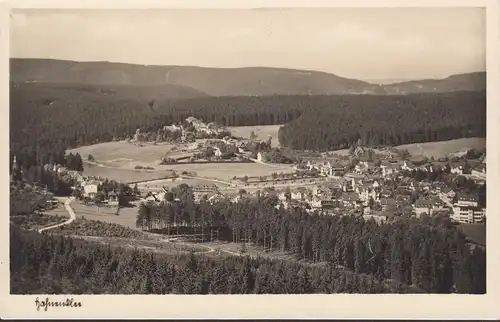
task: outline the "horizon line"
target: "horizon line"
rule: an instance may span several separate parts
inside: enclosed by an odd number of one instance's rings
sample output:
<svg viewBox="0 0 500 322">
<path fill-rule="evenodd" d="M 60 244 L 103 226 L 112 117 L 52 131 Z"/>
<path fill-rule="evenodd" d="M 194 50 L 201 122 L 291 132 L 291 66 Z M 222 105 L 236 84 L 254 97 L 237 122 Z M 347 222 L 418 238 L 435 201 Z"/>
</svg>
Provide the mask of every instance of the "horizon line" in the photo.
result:
<svg viewBox="0 0 500 322">
<path fill-rule="evenodd" d="M 9 57 L 9 61 L 13 59 L 22 60 L 47 60 L 78 63 L 100 63 L 117 64 L 141 66 L 156 67 L 186 67 L 191 68 L 214 69 L 249 69 L 254 68 L 273 69 L 277 69 L 293 71 L 313 72 L 326 74 L 346 79 L 357 80 L 369 83 L 369 81 L 386 80 L 386 81 L 397 80 L 393 83 L 430 80 L 443 80 L 453 76 L 471 74 L 486 73 L 488 70 L 481 70 L 465 72 L 458 72 L 440 77 L 413 77 L 411 78 L 405 77 L 350 77 L 342 76 L 338 74 L 325 71 L 310 69 L 305 69 L 289 67 L 263 66 L 256 65 L 233 67 L 219 67 L 195 65 L 171 65 L 149 64 L 118 61 L 96 60 L 79 60 L 55 58 L 33 57 Z M 379 85 L 375 83 L 374 85 Z"/>
</svg>

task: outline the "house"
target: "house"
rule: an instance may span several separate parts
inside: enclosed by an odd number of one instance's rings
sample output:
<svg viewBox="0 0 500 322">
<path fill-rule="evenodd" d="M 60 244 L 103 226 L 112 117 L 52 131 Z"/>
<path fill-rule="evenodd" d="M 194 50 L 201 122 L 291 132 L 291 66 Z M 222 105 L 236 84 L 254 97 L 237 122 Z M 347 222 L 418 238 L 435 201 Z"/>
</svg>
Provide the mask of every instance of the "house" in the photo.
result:
<svg viewBox="0 0 500 322">
<path fill-rule="evenodd" d="M 372 219 L 375 220 L 376 223 L 380 225 L 381 224 L 387 221 L 387 216 L 379 214 L 364 214 L 363 217 L 364 220 L 368 220 Z"/>
<path fill-rule="evenodd" d="M 458 201 L 453 206 L 453 213 L 451 217 L 454 221 L 461 223 L 480 223 L 484 222 L 485 216 L 485 208 L 480 207 L 479 203 L 479 199 L 477 195 L 462 194 L 458 196 Z"/>
<path fill-rule="evenodd" d="M 84 197 L 92 199 L 97 195 L 98 189 L 99 184 L 95 181 L 91 181 L 89 182 L 84 184 L 83 189 L 83 193 Z"/>
<path fill-rule="evenodd" d="M 354 169 L 354 173 L 359 174 L 367 173 L 369 169 L 369 165 L 368 162 L 364 161 L 361 161 L 356 165 Z"/>
<path fill-rule="evenodd" d="M 382 171 L 382 175 L 383 177 L 387 177 L 397 172 L 394 166 L 394 165 L 386 161 L 382 161 L 380 167 Z"/>
<path fill-rule="evenodd" d="M 440 189 L 440 196 L 442 199 L 451 200 L 455 197 L 456 193 L 455 192 L 452 188 L 447 187 Z"/>
<path fill-rule="evenodd" d="M 486 180 L 486 164 L 484 163 L 482 163 L 477 166 L 471 171 L 471 175 L 479 179 Z"/>
<path fill-rule="evenodd" d="M 417 216 L 418 217 L 424 214 L 432 215 L 434 212 L 445 210 L 442 206 L 441 202 L 435 199 L 418 199 L 413 206 L 413 210 Z"/>
<path fill-rule="evenodd" d="M 412 163 L 408 161 L 404 161 L 402 166 L 401 167 L 402 170 L 412 171 L 416 168 L 415 167 Z"/>
<path fill-rule="evenodd" d="M 358 157 L 361 156 L 365 153 L 365 151 L 363 147 L 362 147 L 359 146 L 354 149 L 353 154 Z"/>
<path fill-rule="evenodd" d="M 182 129 L 181 127 L 174 124 L 175 125 L 165 126 L 163 128 L 164 131 L 177 132 L 181 131 Z"/>
<path fill-rule="evenodd" d="M 214 153 L 215 157 L 220 158 L 222 155 L 221 149 L 219 147 L 215 147 L 214 149 Z"/>
<path fill-rule="evenodd" d="M 396 199 L 392 198 L 381 198 L 380 201 L 380 203 L 382 207 L 382 211 L 396 211 L 398 206 Z"/>
<path fill-rule="evenodd" d="M 466 206 L 477 207 L 479 204 L 479 198 L 477 195 L 469 194 L 460 194 L 458 197 L 458 199 L 457 204 L 460 205 Z"/>
<path fill-rule="evenodd" d="M 353 192 L 342 193 L 341 199 L 345 207 L 354 207 L 360 203 L 359 195 L 357 193 Z"/>
<path fill-rule="evenodd" d="M 393 194 L 390 190 L 384 189 L 380 192 L 380 196 L 386 198 L 388 198 L 392 196 Z"/>
<path fill-rule="evenodd" d="M 305 199 L 306 192 L 305 189 L 302 189 L 298 188 L 291 191 L 291 200 L 295 200 L 300 201 Z"/>
<path fill-rule="evenodd" d="M 267 154 L 262 152 L 258 152 L 257 157 L 257 161 L 260 162 L 265 162 L 269 161 L 269 158 Z"/>
<path fill-rule="evenodd" d="M 220 193 L 216 193 L 216 194 L 211 195 L 213 196 L 208 197 L 208 202 L 209 200 L 210 204 L 213 204 L 222 200 L 226 197 Z"/>
<path fill-rule="evenodd" d="M 108 205 L 114 207 L 118 207 L 119 205 L 119 200 L 118 195 L 114 192 L 113 191 L 108 194 Z"/>
<path fill-rule="evenodd" d="M 376 191 L 376 190 L 371 187 L 367 185 L 365 185 L 359 188 L 356 188 L 356 193 L 358 193 L 360 200 L 364 201 L 367 203 L 370 198 L 374 200 L 374 201 L 378 201 L 379 199 L 379 195 Z"/>
<path fill-rule="evenodd" d="M 454 165 L 453 167 L 452 165 L 450 172 L 453 174 L 462 174 L 464 173 L 463 168 L 463 166 L 461 165 Z"/>
<path fill-rule="evenodd" d="M 321 198 L 317 197 L 314 197 L 310 199 L 308 203 L 312 209 L 321 209 L 322 207 L 322 202 Z"/>
<path fill-rule="evenodd" d="M 453 221 L 465 224 L 470 224 L 483 223 L 485 219 L 486 213 L 486 209 L 478 206 L 476 203 L 475 207 L 468 202 L 462 203 L 460 201 L 453 206 L 453 214 L 450 216 Z"/>
<path fill-rule="evenodd" d="M 287 200 L 286 193 L 283 191 L 282 191 L 278 193 L 278 200 L 281 201 L 285 201 Z"/>
</svg>

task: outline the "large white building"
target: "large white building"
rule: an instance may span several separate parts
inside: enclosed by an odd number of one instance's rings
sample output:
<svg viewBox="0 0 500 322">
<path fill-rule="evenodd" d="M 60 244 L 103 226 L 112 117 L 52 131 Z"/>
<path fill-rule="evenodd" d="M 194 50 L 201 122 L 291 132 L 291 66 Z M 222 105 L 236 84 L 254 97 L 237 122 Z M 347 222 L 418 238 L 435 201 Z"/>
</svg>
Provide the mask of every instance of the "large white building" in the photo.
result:
<svg viewBox="0 0 500 322">
<path fill-rule="evenodd" d="M 467 224 L 480 223 L 484 222 L 486 213 L 485 208 L 479 207 L 478 197 L 474 196 L 463 195 L 458 198 L 458 202 L 453 205 L 453 213 L 451 218 L 455 221 L 461 223 Z"/>
</svg>

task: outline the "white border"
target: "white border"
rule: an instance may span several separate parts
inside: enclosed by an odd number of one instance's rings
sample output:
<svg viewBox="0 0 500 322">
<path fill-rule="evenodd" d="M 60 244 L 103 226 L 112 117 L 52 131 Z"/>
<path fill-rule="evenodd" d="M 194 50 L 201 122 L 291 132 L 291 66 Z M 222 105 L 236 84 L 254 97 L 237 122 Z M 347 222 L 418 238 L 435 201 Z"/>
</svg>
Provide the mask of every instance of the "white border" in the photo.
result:
<svg viewBox="0 0 500 322">
<path fill-rule="evenodd" d="M 56 318 L 179 318 L 333 318 L 392 318 L 403 319 L 422 318 L 445 319 L 492 319 L 500 317 L 499 275 L 500 263 L 499 250 L 495 248 L 500 245 L 499 222 L 500 199 L 498 191 L 500 155 L 497 143 L 500 122 L 499 77 L 499 2 L 495 0 L 416 0 L 408 1 L 386 0 L 329 1 L 325 0 L 301 1 L 280 0 L 270 1 L 244 0 L 240 1 L 174 0 L 88 0 L 72 1 L 66 0 L 54 1 L 17 0 L 10 3 L 13 8 L 92 8 L 100 9 L 179 8 L 246 8 L 315 7 L 487 7 L 487 84 L 488 92 L 487 159 L 488 167 L 487 250 L 487 296 L 460 295 L 297 295 L 191 296 L 187 295 L 143 296 L 96 295 L 74 296 L 77 300 L 83 302 L 83 307 L 70 309 L 54 308 L 44 312 L 36 312 L 34 302 L 36 296 L 14 296 L 9 294 L 9 238 L 7 217 L 8 197 L 8 145 L 9 139 L 8 93 L 9 71 L 8 65 L 9 51 L 9 14 L 7 5 L 0 3 L 1 69 L 0 77 L 2 89 L 0 96 L 3 115 L 0 119 L 2 123 L 2 155 L 0 159 L 2 170 L 4 219 L 0 225 L 0 236 L 2 244 L 0 263 L 1 283 L 0 313 L 2 318 L 28 318 L 33 319 Z"/>
</svg>

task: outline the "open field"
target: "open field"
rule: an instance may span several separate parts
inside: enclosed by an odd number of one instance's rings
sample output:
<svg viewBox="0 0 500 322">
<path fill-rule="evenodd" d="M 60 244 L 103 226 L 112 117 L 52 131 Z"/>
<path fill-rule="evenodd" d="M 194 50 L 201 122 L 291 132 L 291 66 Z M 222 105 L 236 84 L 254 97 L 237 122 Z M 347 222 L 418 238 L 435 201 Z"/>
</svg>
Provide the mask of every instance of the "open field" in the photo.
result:
<svg viewBox="0 0 500 322">
<path fill-rule="evenodd" d="M 101 207 L 93 206 L 89 206 L 82 204 L 78 202 L 74 202 L 70 205 L 73 208 L 77 218 L 85 217 L 87 219 L 100 221 L 117 224 L 127 227 L 132 228 L 136 227 L 135 222 L 136 224 L 137 209 L 136 207 L 126 208 L 120 208 L 119 215 L 116 215 L 116 208 L 109 208 L 105 206 Z"/>
<path fill-rule="evenodd" d="M 231 133 L 232 136 L 247 138 L 250 138 L 250 134 L 253 130 L 257 136 L 257 139 L 262 140 L 266 140 L 270 134 L 272 138 L 272 146 L 275 147 L 279 145 L 278 137 L 278 133 L 279 129 L 282 125 L 262 125 L 260 126 L 248 126 L 228 127 L 228 129 Z"/>
<path fill-rule="evenodd" d="M 286 173 L 291 172 L 295 172 L 295 169 L 291 166 L 284 165 L 282 166 L 273 166 L 257 163 L 229 163 L 225 164 L 215 163 L 210 163 L 206 164 L 184 164 L 186 165 L 179 164 L 164 166 L 180 173 L 183 171 L 191 172 L 195 172 L 197 176 L 208 178 L 227 180 L 231 180 L 234 176 L 238 177 L 251 176 L 263 176 L 270 175 L 275 172 L 282 172 Z"/>
<path fill-rule="evenodd" d="M 88 176 L 99 176 L 110 180 L 114 180 L 126 183 L 134 182 L 143 180 L 147 180 L 162 179 L 168 177 L 172 175 L 172 171 L 164 170 L 135 170 L 126 168 L 108 167 L 103 167 L 91 164 L 85 162 L 83 175 Z"/>
<path fill-rule="evenodd" d="M 394 148 L 402 150 L 406 148 L 411 155 L 422 155 L 430 158 L 431 156 L 435 158 L 439 158 L 447 156 L 451 153 L 457 152 L 465 148 L 478 149 L 482 149 L 486 147 L 486 138 L 462 138 L 460 139 L 444 141 L 410 144 L 398 146 Z"/>
<path fill-rule="evenodd" d="M 478 149 L 482 149 L 486 147 L 486 138 L 463 138 L 459 139 L 443 141 L 420 143 L 408 144 L 393 147 L 396 149 L 401 150 L 407 149 L 410 154 L 414 156 L 421 156 L 439 158 L 447 156 L 451 153 L 457 152 L 465 148 Z M 333 152 L 343 156 L 349 155 L 349 149 L 341 149 L 343 150 L 328 151 Z M 378 148 L 373 150 L 377 152 Z"/>
<path fill-rule="evenodd" d="M 93 163 L 85 162 L 84 167 L 84 175 L 89 176 L 99 176 L 123 182 L 133 182 L 147 180 L 163 179 L 172 175 L 172 170 L 176 171 L 180 174 L 184 171 L 191 172 L 195 172 L 196 176 L 213 179 L 230 180 L 235 176 L 239 177 L 250 176 L 263 176 L 270 175 L 275 172 L 294 172 L 293 167 L 286 165 L 270 165 L 255 163 L 200 163 L 159 165 L 161 158 L 175 146 L 170 144 L 156 145 L 147 145 L 140 147 L 129 143 L 121 142 L 114 142 L 102 143 L 89 146 L 85 146 L 70 150 L 68 152 L 80 154 L 85 161 L 90 153 L 95 157 L 97 164 Z M 138 170 L 134 169 L 138 165 L 151 167 L 155 170 Z M 182 154 L 182 151 L 176 151 L 169 154 Z M 278 127 L 274 126 L 276 132 Z"/>
<path fill-rule="evenodd" d="M 162 156 L 174 146 L 170 144 L 161 144 L 157 145 L 149 144 L 139 147 L 135 144 L 127 143 L 124 141 L 117 142 L 108 142 L 75 148 L 67 151 L 69 153 L 79 153 L 85 161 L 90 153 L 98 161 L 110 161 L 115 163 L 121 167 L 134 161 L 138 161 L 146 163 L 152 163 L 159 162 Z"/>
</svg>

